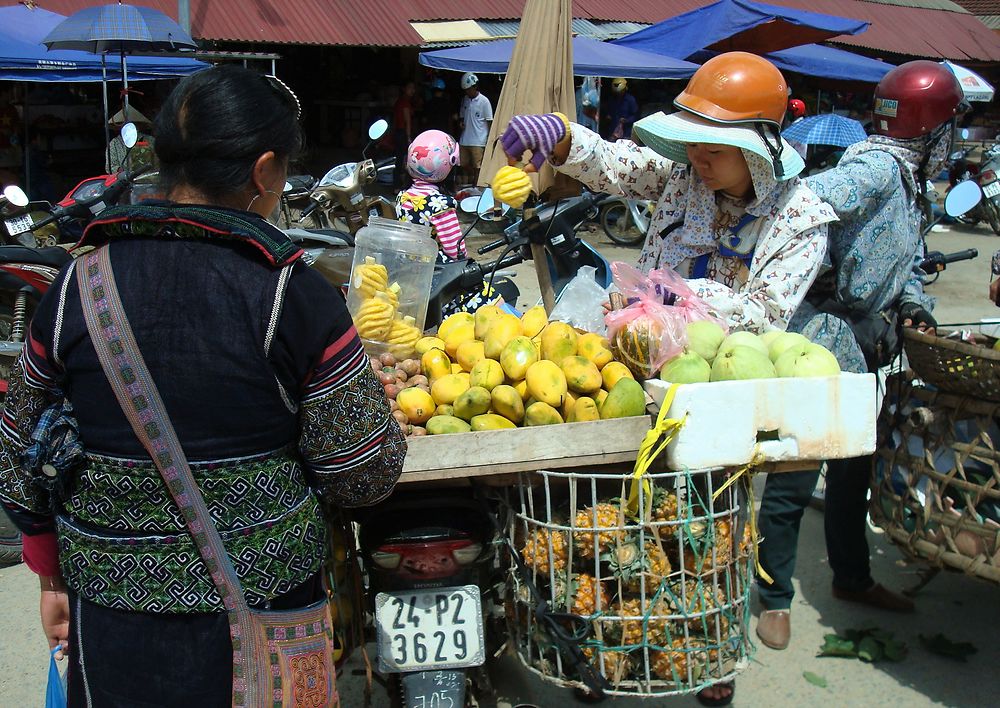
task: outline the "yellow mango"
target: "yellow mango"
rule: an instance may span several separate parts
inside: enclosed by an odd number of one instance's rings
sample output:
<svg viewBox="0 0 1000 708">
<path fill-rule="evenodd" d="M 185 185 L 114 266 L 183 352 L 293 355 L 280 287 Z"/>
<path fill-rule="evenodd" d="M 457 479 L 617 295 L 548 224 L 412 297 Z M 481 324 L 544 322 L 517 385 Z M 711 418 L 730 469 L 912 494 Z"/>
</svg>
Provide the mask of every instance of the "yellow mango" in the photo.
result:
<svg viewBox="0 0 1000 708">
<path fill-rule="evenodd" d="M 615 361 L 607 364 L 601 369 L 601 373 L 603 384 L 603 388 L 608 391 L 612 390 L 617 382 L 624 377 L 635 379 L 629 368 L 620 362 Z"/>
<path fill-rule="evenodd" d="M 633 379 L 623 377 L 613 387 L 600 409 L 601 419 L 629 417 L 642 415 L 646 413 L 645 393 L 641 384 Z"/>
<path fill-rule="evenodd" d="M 438 337 L 430 336 L 426 336 L 419 339 L 414 346 L 417 356 L 421 357 L 428 351 L 435 348 L 444 351 L 445 347 L 445 342 Z"/>
<path fill-rule="evenodd" d="M 499 385 L 492 389 L 491 393 L 492 405 L 495 412 L 516 424 L 523 420 L 525 410 L 522 397 L 513 386 L 506 385 Z"/>
<path fill-rule="evenodd" d="M 565 375 L 569 389 L 576 392 L 586 394 L 593 393 L 602 388 L 603 381 L 600 371 L 596 365 L 588 359 L 582 356 L 575 355 L 564 358 L 559 366 Z"/>
<path fill-rule="evenodd" d="M 433 435 L 449 434 L 467 432 L 471 430 L 469 423 L 454 416 L 436 416 L 427 421 L 426 428 L 428 434 Z"/>
<path fill-rule="evenodd" d="M 437 406 L 434 410 L 433 416 L 454 416 L 454 407 L 449 404 L 442 404 Z"/>
<path fill-rule="evenodd" d="M 577 399 L 570 416 L 567 418 L 567 422 L 574 422 L 593 421 L 601 419 L 600 413 L 597 404 L 593 398 L 582 396 Z"/>
<path fill-rule="evenodd" d="M 421 365 L 424 375 L 431 381 L 446 375 L 452 373 L 450 359 L 443 349 L 432 348 L 426 352 L 421 357 Z"/>
<path fill-rule="evenodd" d="M 461 343 L 456 350 L 456 359 L 464 371 L 471 372 L 476 363 L 485 358 L 483 342 L 473 340 L 469 340 Z"/>
<path fill-rule="evenodd" d="M 474 325 L 474 314 L 466 312 L 458 312 L 446 318 L 438 328 L 437 337 L 443 340 L 446 340 L 452 329 L 458 325 L 467 323 Z"/>
<path fill-rule="evenodd" d="M 593 398 L 599 410 L 602 406 L 608 395 L 608 391 L 602 389 L 594 394 Z"/>
<path fill-rule="evenodd" d="M 457 350 L 460 345 L 465 342 L 474 340 L 474 324 L 471 322 L 462 322 L 452 327 L 444 338 L 446 344 L 445 350 L 453 360 L 457 357 Z"/>
<path fill-rule="evenodd" d="M 456 417 L 469 421 L 474 417 L 488 412 L 491 405 L 491 396 L 489 391 L 481 387 L 470 387 L 465 391 L 455 400 L 453 405 Z"/>
<path fill-rule="evenodd" d="M 499 361 L 507 377 L 514 380 L 523 379 L 529 367 L 538 361 L 538 353 L 531 340 L 523 336 L 519 336 L 510 340 L 503 349 L 499 357 Z"/>
<path fill-rule="evenodd" d="M 567 383 L 565 375 L 559 367 L 552 361 L 543 359 L 529 367 L 525 379 L 528 391 L 532 397 L 551 406 L 558 408 L 562 405 L 563 398 L 567 391 Z"/>
<path fill-rule="evenodd" d="M 610 345 L 607 339 L 595 333 L 587 333 L 579 336 L 577 343 L 577 353 L 594 363 L 596 367 L 600 370 L 613 359 L 613 355 L 610 349 Z"/>
<path fill-rule="evenodd" d="M 437 405 L 446 404 L 453 405 L 458 397 L 463 393 L 470 388 L 470 384 L 468 374 L 449 374 L 434 380 L 431 385 L 431 395 Z"/>
<path fill-rule="evenodd" d="M 451 363 L 451 374 L 457 374 L 465 372 L 460 364 L 456 363 Z"/>
<path fill-rule="evenodd" d="M 578 395 L 572 391 L 568 390 L 564 396 L 563 403 L 559 410 L 564 420 L 569 421 L 576 402 Z"/>
<path fill-rule="evenodd" d="M 475 416 L 471 420 L 471 427 L 472 431 L 508 429 L 517 428 L 515 424 L 503 416 L 495 414 L 484 414 Z"/>
<path fill-rule="evenodd" d="M 484 341 L 488 330 L 489 326 L 504 313 L 500 308 L 494 305 L 486 305 L 479 308 L 474 314 L 475 332 L 475 336 L 477 340 Z"/>
<path fill-rule="evenodd" d="M 522 334 L 520 320 L 512 314 L 502 313 L 489 326 L 485 340 L 485 353 L 488 358 L 499 360 L 501 353 L 508 342 Z"/>
<path fill-rule="evenodd" d="M 564 422 L 558 411 L 553 407 L 543 402 L 538 401 L 526 408 L 524 422 L 525 426 L 534 426 L 556 424 Z"/>
<path fill-rule="evenodd" d="M 434 413 L 436 405 L 431 395 L 418 387 L 414 386 L 399 391 L 396 398 L 399 408 L 405 413 L 411 424 L 420 424 L 426 422 Z"/>
<path fill-rule="evenodd" d="M 527 310 L 521 317 L 522 329 L 524 336 L 531 338 L 536 336 L 548 323 L 548 317 L 543 306 L 537 305 Z"/>
<path fill-rule="evenodd" d="M 541 331 L 540 346 L 542 359 L 549 360 L 559 365 L 565 357 L 576 355 L 578 334 L 570 325 L 562 322 L 551 322 Z"/>
<path fill-rule="evenodd" d="M 527 385 L 526 380 L 522 379 L 514 381 L 510 384 L 518 393 L 521 397 L 522 401 L 526 401 L 530 398 L 530 394 L 527 389 Z"/>
<path fill-rule="evenodd" d="M 504 380 L 504 374 L 501 365 L 497 362 L 491 359 L 483 358 L 475 364 L 470 373 L 470 382 L 473 387 L 481 387 L 489 391 L 502 384 Z"/>
</svg>

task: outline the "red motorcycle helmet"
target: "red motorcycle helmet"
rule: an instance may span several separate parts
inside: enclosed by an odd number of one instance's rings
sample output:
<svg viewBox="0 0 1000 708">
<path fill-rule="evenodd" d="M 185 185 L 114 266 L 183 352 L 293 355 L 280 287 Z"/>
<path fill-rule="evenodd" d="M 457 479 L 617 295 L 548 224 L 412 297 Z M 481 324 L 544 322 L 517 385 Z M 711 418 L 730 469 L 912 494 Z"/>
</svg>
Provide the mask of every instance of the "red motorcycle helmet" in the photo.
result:
<svg viewBox="0 0 1000 708">
<path fill-rule="evenodd" d="M 794 119 L 797 119 L 805 116 L 807 111 L 805 103 L 799 99 L 792 99 L 788 101 L 788 112 L 792 115 Z"/>
<path fill-rule="evenodd" d="M 943 65 L 927 60 L 918 60 L 905 63 L 889 71 L 876 86 L 872 115 L 874 131 L 880 135 L 900 139 L 911 139 L 926 135 L 964 110 L 965 100 L 961 86 L 952 72 Z"/>
</svg>

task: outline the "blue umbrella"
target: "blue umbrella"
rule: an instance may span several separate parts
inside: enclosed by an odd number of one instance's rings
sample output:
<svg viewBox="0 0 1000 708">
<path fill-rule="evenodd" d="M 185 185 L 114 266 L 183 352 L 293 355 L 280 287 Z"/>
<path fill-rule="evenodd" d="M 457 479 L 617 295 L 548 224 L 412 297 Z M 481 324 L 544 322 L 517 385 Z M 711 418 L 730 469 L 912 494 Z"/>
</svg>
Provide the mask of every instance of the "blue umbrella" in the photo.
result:
<svg viewBox="0 0 1000 708">
<path fill-rule="evenodd" d="M 115 53 L 136 53 L 174 51 L 197 48 L 196 43 L 176 22 L 161 12 L 152 8 L 121 4 L 112 4 L 86 8 L 69 16 L 46 36 L 43 42 L 49 49 L 70 49 L 90 52 L 94 54 Z"/>
<path fill-rule="evenodd" d="M 787 140 L 807 145 L 812 144 L 818 144 L 845 147 L 865 140 L 867 136 L 861 123 L 853 119 L 831 113 L 812 116 L 801 119 L 783 131 L 782 136 Z"/>
</svg>

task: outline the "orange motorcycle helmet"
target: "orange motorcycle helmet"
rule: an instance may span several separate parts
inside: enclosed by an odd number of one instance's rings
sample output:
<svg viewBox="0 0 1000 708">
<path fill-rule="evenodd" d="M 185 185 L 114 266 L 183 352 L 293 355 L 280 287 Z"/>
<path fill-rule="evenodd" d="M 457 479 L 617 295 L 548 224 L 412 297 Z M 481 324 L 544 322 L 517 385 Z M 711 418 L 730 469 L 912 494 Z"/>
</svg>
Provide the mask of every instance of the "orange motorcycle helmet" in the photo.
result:
<svg viewBox="0 0 1000 708">
<path fill-rule="evenodd" d="M 677 107 L 711 121 L 725 123 L 750 123 L 765 122 L 780 128 L 787 107 L 788 95 L 787 85 L 780 71 L 769 61 L 759 56 L 744 52 L 729 52 L 710 59 L 695 72 L 684 91 L 673 101 Z"/>
</svg>

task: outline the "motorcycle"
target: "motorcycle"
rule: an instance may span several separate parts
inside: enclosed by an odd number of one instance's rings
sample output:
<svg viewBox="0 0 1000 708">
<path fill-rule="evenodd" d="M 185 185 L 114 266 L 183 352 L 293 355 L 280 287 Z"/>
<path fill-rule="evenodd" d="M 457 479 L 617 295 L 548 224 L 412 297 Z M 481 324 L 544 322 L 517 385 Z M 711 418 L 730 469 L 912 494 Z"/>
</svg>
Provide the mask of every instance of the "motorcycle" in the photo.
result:
<svg viewBox="0 0 1000 708">
<path fill-rule="evenodd" d="M 362 153 L 362 161 L 345 163 L 333 167 L 316 183 L 309 188 L 308 203 L 301 211 L 296 219 L 291 218 L 292 199 L 301 201 L 301 187 L 286 181 L 283 200 L 286 222 L 297 227 L 312 227 L 341 230 L 353 235 L 367 223 L 369 216 L 382 216 L 395 219 L 395 205 L 384 197 L 366 195 L 363 189 L 376 181 L 380 169 L 373 160 L 366 158 L 367 151 L 388 130 L 388 123 L 380 118 L 368 129 L 369 141 Z"/>
<path fill-rule="evenodd" d="M 599 219 L 603 230 L 613 242 L 627 246 L 640 245 L 644 242 L 655 203 L 650 200 L 627 199 L 623 197 L 609 197 L 604 199 L 600 208 Z"/>
<path fill-rule="evenodd" d="M 969 249 L 947 254 L 940 251 L 930 251 L 927 247 L 926 236 L 941 217 L 925 221 L 922 227 L 923 258 L 918 268 L 924 273 L 922 281 L 925 286 L 935 282 L 948 265 L 965 260 L 973 259 L 979 256 L 977 249 Z M 944 213 L 953 218 L 959 219 L 978 207 L 982 203 L 983 192 L 974 180 L 965 180 L 958 183 L 947 192 Z M 930 189 L 924 193 L 930 202 L 930 195 L 935 193 Z"/>
<path fill-rule="evenodd" d="M 974 226 L 985 220 L 997 235 L 1000 235 L 1000 180 L 997 175 L 1000 170 L 1000 142 L 983 151 L 979 166 L 967 159 L 976 146 L 969 146 L 953 153 L 948 157 L 951 164 L 949 171 L 949 192 L 963 182 L 973 182 L 980 187 L 984 198 L 973 208 L 955 218 L 962 223 Z M 968 139 L 968 131 L 963 129 L 962 138 Z"/>
</svg>

